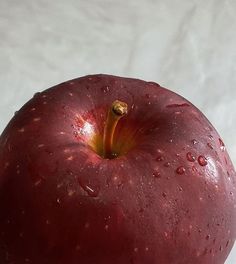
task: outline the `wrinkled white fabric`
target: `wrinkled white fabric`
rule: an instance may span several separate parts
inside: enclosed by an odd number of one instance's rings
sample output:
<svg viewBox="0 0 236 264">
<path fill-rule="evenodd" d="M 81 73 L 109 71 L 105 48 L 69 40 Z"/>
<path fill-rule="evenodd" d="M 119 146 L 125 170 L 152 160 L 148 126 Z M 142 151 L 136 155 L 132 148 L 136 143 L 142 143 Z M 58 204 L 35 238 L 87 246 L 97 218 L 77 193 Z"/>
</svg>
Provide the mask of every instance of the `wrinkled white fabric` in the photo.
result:
<svg viewBox="0 0 236 264">
<path fill-rule="evenodd" d="M 226 144 L 232 159 L 236 165 L 236 18 L 235 14 L 236 6 L 235 0 L 136 0 L 66 0 L 51 1 L 47 0 L 0 0 L 0 134 L 13 115 L 36 91 L 40 91 L 63 81 L 90 73 L 108 73 L 116 75 L 135 77 L 155 81 L 184 96 L 201 109 L 211 121 L 220 133 Z M 236 248 L 228 259 L 227 264 L 236 264 Z"/>
</svg>

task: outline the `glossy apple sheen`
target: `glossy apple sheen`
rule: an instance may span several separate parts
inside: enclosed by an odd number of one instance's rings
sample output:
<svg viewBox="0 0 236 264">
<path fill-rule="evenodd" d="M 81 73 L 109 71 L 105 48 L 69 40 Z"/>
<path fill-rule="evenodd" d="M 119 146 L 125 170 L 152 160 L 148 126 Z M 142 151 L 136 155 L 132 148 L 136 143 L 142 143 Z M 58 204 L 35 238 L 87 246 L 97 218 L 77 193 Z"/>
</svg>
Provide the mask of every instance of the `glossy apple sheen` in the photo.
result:
<svg viewBox="0 0 236 264">
<path fill-rule="evenodd" d="M 236 177 L 234 169 L 221 138 L 201 112 L 180 96 L 151 82 L 105 75 L 93 75 L 63 83 L 36 95 L 15 115 L 1 136 L 0 141 L 0 264 L 21 264 L 25 263 L 42 264 L 206 264 L 223 264 L 235 240 L 236 228 Z M 102 159 L 98 154 L 101 149 L 101 140 L 107 113 L 110 106 L 114 100 L 121 100 L 129 104 L 129 113 L 119 121 L 115 137 L 116 149 L 120 154 L 115 160 Z"/>
</svg>

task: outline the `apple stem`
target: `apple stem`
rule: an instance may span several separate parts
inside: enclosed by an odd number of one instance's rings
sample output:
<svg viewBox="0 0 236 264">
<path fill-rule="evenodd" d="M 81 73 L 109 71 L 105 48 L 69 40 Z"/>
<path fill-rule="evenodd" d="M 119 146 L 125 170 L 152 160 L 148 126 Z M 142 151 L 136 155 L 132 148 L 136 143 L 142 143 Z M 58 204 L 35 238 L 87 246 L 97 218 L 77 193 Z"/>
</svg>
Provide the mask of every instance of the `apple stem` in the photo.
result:
<svg viewBox="0 0 236 264">
<path fill-rule="evenodd" d="M 105 125 L 103 139 L 103 157 L 106 158 L 111 159 L 115 157 L 116 153 L 113 152 L 113 142 L 115 130 L 117 125 L 119 121 L 123 116 L 127 114 L 128 110 L 128 105 L 125 103 L 121 101 L 117 100 L 115 100 L 112 104 L 108 112 L 107 119 Z"/>
</svg>

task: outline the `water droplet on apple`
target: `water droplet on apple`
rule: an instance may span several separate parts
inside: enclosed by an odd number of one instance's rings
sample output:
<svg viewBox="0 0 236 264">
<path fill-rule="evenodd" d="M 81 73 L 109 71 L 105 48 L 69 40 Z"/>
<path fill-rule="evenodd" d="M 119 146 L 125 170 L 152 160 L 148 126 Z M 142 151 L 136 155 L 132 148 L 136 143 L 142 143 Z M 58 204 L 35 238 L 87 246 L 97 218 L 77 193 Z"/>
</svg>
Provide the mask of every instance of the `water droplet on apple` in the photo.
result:
<svg viewBox="0 0 236 264">
<path fill-rule="evenodd" d="M 50 155 L 50 156 L 53 155 L 53 152 L 47 149 L 44 151 Z"/>
<path fill-rule="evenodd" d="M 204 156 L 200 156 L 199 155 L 198 160 L 199 165 L 204 166 L 206 166 L 208 164 L 207 160 Z"/>
<path fill-rule="evenodd" d="M 88 185 L 81 185 L 81 186 L 87 194 L 91 197 L 97 197 L 99 193 L 99 188 L 95 188 Z"/>
<path fill-rule="evenodd" d="M 221 138 L 219 138 L 220 147 L 221 151 L 223 151 L 224 152 L 226 148 L 225 149 L 225 145 Z"/>
<path fill-rule="evenodd" d="M 205 239 L 208 240 L 210 239 L 210 235 L 207 235 Z"/>
<path fill-rule="evenodd" d="M 151 97 L 150 94 L 145 94 L 145 97 L 148 99 Z"/>
<path fill-rule="evenodd" d="M 212 140 L 215 138 L 211 135 L 207 136 Z"/>
<path fill-rule="evenodd" d="M 211 143 L 207 143 L 207 145 L 210 149 L 214 149 L 213 145 Z"/>
<path fill-rule="evenodd" d="M 166 192 L 163 192 L 162 195 L 165 199 L 167 196 Z"/>
<path fill-rule="evenodd" d="M 187 160 L 191 162 L 194 162 L 196 159 L 194 155 L 190 152 L 188 152 L 186 156 L 187 156 Z"/>
<path fill-rule="evenodd" d="M 34 184 L 35 187 L 36 185 L 36 187 L 41 185 L 42 181 L 42 178 L 40 178 L 36 180 Z"/>
<path fill-rule="evenodd" d="M 34 98 L 36 98 L 40 96 L 41 94 L 41 92 L 36 92 L 33 97 Z"/>
<path fill-rule="evenodd" d="M 195 139 L 194 139 L 191 141 L 193 145 L 199 144 L 197 143 L 199 142 Z"/>
<path fill-rule="evenodd" d="M 181 193 L 183 190 L 183 188 L 179 186 L 178 189 Z"/>
<path fill-rule="evenodd" d="M 134 248 L 134 252 L 138 252 L 138 248 Z"/>
<path fill-rule="evenodd" d="M 170 167 L 170 164 L 171 163 L 167 162 L 163 165 L 166 167 Z"/>
<path fill-rule="evenodd" d="M 104 86 L 102 88 L 101 86 L 101 90 L 104 92 L 102 93 L 106 93 L 110 91 L 110 90 L 109 86 Z"/>
<path fill-rule="evenodd" d="M 224 158 L 226 165 L 228 165 L 228 161 L 226 157 L 224 157 Z"/>
<path fill-rule="evenodd" d="M 162 156 L 158 156 L 156 159 L 156 161 L 163 161 L 164 159 L 164 157 Z"/>
<path fill-rule="evenodd" d="M 183 166 L 181 166 L 176 169 L 177 174 L 181 174 L 180 175 L 184 174 L 186 170 L 185 169 Z"/>
<path fill-rule="evenodd" d="M 154 171 L 153 173 L 153 177 L 156 178 L 160 178 L 161 177 L 161 173 L 158 171 Z"/>
<path fill-rule="evenodd" d="M 227 248 L 230 242 L 230 240 L 228 240 L 226 244 L 226 248 Z"/>
<path fill-rule="evenodd" d="M 120 155 L 119 154 L 114 152 L 111 154 L 112 158 L 116 158 Z"/>
<path fill-rule="evenodd" d="M 190 105 L 186 103 L 181 103 L 183 104 L 170 104 L 165 107 L 170 108 L 182 107 L 186 107 L 190 106 Z"/>
</svg>

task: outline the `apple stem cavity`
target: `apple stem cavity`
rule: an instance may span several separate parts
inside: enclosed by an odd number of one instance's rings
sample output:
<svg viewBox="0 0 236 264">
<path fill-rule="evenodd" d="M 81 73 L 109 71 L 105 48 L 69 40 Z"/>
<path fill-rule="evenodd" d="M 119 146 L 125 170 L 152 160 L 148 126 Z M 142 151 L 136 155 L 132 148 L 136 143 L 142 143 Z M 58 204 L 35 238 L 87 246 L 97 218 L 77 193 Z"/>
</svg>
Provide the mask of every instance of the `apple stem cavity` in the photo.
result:
<svg viewBox="0 0 236 264">
<path fill-rule="evenodd" d="M 116 157 L 117 153 L 114 152 L 113 147 L 113 143 L 115 131 L 117 125 L 120 119 L 128 113 L 128 105 L 124 102 L 117 100 L 115 100 L 112 104 L 108 112 L 107 119 L 105 125 L 103 139 L 103 157 L 108 159 L 112 159 Z"/>
</svg>

